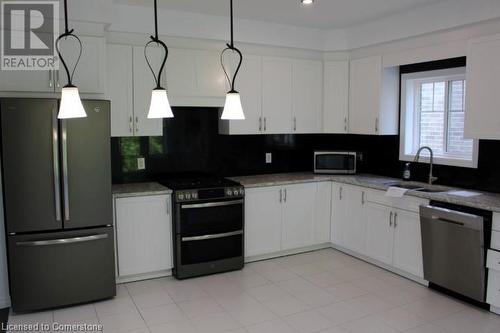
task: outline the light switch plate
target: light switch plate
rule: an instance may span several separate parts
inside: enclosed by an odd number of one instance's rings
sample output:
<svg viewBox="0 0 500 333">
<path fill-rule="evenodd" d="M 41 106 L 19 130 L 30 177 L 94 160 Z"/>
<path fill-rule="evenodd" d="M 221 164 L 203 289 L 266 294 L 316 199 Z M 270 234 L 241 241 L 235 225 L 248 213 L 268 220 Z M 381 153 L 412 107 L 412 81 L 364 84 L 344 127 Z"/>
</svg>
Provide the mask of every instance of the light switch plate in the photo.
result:
<svg viewBox="0 0 500 333">
<path fill-rule="evenodd" d="M 141 157 L 142 158 L 137 158 L 137 169 L 140 170 L 144 170 L 145 168 L 145 158 Z"/>
<path fill-rule="evenodd" d="M 268 164 L 272 163 L 272 153 L 266 153 L 266 164 Z"/>
</svg>

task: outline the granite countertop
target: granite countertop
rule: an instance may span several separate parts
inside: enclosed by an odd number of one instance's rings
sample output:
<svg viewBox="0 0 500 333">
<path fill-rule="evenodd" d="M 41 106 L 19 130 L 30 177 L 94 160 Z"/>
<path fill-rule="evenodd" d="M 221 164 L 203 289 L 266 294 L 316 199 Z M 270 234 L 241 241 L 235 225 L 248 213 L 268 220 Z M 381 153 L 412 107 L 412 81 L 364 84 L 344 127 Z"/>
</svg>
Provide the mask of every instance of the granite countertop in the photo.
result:
<svg viewBox="0 0 500 333">
<path fill-rule="evenodd" d="M 422 192 L 410 190 L 404 195 L 451 203 L 466 206 L 488 210 L 496 212 L 500 212 L 500 194 L 471 190 L 473 192 L 480 193 L 480 195 L 469 197 L 461 196 L 449 193 L 451 191 L 459 191 L 464 189 L 457 188 L 438 185 L 430 185 L 420 182 L 404 182 L 399 179 L 365 174 L 353 175 L 321 175 L 310 173 L 286 173 L 282 174 L 276 174 L 236 177 L 232 177 L 231 179 L 241 183 L 246 188 L 262 187 L 314 182 L 331 181 L 353 185 L 385 191 L 396 183 L 402 183 L 412 185 L 417 185 L 426 188 L 443 191 L 441 192 Z"/>
<path fill-rule="evenodd" d="M 148 182 L 146 183 L 140 183 L 118 184 L 114 184 L 112 187 L 112 193 L 115 198 L 120 197 L 126 197 L 141 196 L 154 195 L 171 194 L 172 190 L 158 183 L 154 182 Z"/>
</svg>

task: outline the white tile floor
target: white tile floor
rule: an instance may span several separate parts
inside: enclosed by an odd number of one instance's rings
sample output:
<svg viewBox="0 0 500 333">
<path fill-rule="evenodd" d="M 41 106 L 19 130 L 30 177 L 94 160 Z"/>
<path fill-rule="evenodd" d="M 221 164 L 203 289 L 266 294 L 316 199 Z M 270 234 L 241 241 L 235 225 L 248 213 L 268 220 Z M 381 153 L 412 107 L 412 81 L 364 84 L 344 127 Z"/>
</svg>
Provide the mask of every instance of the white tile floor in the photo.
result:
<svg viewBox="0 0 500 333">
<path fill-rule="evenodd" d="M 397 332 L 420 333 L 489 333 L 500 332 L 500 317 L 473 307 L 430 290 L 418 284 L 331 249 L 324 250 L 248 264 L 244 270 L 182 281 L 166 278 L 120 285 L 115 299 L 60 310 L 21 315 L 11 315 L 9 321 L 13 323 L 46 322 L 103 324 L 105 332 L 156 333 L 217 333 L 221 332 L 244 333 L 347 333 L 388 333 Z"/>
</svg>

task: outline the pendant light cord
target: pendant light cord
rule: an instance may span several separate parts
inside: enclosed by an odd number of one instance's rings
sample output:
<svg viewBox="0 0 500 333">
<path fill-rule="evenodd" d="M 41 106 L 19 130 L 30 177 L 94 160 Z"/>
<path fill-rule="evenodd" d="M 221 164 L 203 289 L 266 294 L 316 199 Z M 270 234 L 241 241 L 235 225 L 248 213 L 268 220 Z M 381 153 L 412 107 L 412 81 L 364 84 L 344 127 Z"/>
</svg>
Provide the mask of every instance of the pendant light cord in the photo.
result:
<svg viewBox="0 0 500 333">
<path fill-rule="evenodd" d="M 227 47 L 223 50 L 220 56 L 220 62 L 227 80 L 231 88 L 230 92 L 236 92 L 235 88 L 235 82 L 239 71 L 242 64 L 243 58 L 242 54 L 240 50 L 234 46 L 234 37 L 233 14 L 233 0 L 230 0 L 230 39 L 231 37 L 230 43 L 226 44 Z M 236 52 L 239 58 L 238 66 L 235 71 L 231 80 L 224 64 L 223 57 L 226 51 L 230 51 Z"/>
<path fill-rule="evenodd" d="M 64 33 L 60 35 L 57 39 L 55 44 L 58 55 L 61 62 L 62 63 L 66 73 L 68 82 L 67 87 L 73 87 L 73 78 L 76 68 L 77 67 L 81 57 L 83 48 L 81 40 L 77 36 L 73 34 L 74 29 L 68 29 L 68 11 L 67 0 L 64 0 L 65 27 Z M 62 55 L 60 48 L 60 41 L 64 38 L 65 41 L 69 37 L 75 38 L 79 45 L 79 53 L 75 65 L 70 73 L 67 65 Z"/>
<path fill-rule="evenodd" d="M 159 39 L 158 34 L 158 25 L 157 4 L 157 0 L 154 0 L 154 14 L 155 32 L 154 36 L 150 36 L 150 41 L 145 45 L 144 50 L 144 55 L 148 66 L 154 78 L 156 85 L 156 89 L 163 89 L 161 86 L 161 76 L 167 60 L 169 52 L 168 48 L 164 42 Z M 147 50 L 151 43 L 155 43 L 163 48 L 165 53 L 158 74 L 156 75 L 148 58 Z"/>
</svg>

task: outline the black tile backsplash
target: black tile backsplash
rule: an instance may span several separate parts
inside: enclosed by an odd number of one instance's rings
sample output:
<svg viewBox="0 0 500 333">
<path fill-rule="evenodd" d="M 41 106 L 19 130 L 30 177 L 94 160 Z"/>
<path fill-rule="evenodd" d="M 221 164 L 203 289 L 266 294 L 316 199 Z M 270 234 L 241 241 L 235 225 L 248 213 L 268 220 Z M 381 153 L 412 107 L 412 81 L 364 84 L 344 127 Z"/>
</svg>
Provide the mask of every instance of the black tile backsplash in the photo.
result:
<svg viewBox="0 0 500 333">
<path fill-rule="evenodd" d="M 175 118 L 164 120 L 164 136 L 157 137 L 112 138 L 112 154 L 113 182 L 118 183 L 155 180 L 167 173 L 190 172 L 201 172 L 224 176 L 230 176 L 287 172 L 313 171 L 313 150 L 351 150 L 361 152 L 363 156 L 358 165 L 358 172 L 397 177 L 401 176 L 404 163 L 399 161 L 399 136 L 337 135 L 324 134 L 282 135 L 218 135 L 218 108 L 173 108 Z M 435 175 L 440 178 L 436 183 L 495 192 L 500 192 L 500 141 L 480 141 L 478 169 L 441 166 L 435 166 Z M 428 164 L 412 165 L 412 176 L 418 180 L 426 180 L 428 171 Z M 144 157 L 146 162 L 146 170 L 137 170 L 137 157 Z M 265 155 L 271 151 L 273 160 L 271 164 L 265 164 Z"/>
</svg>

